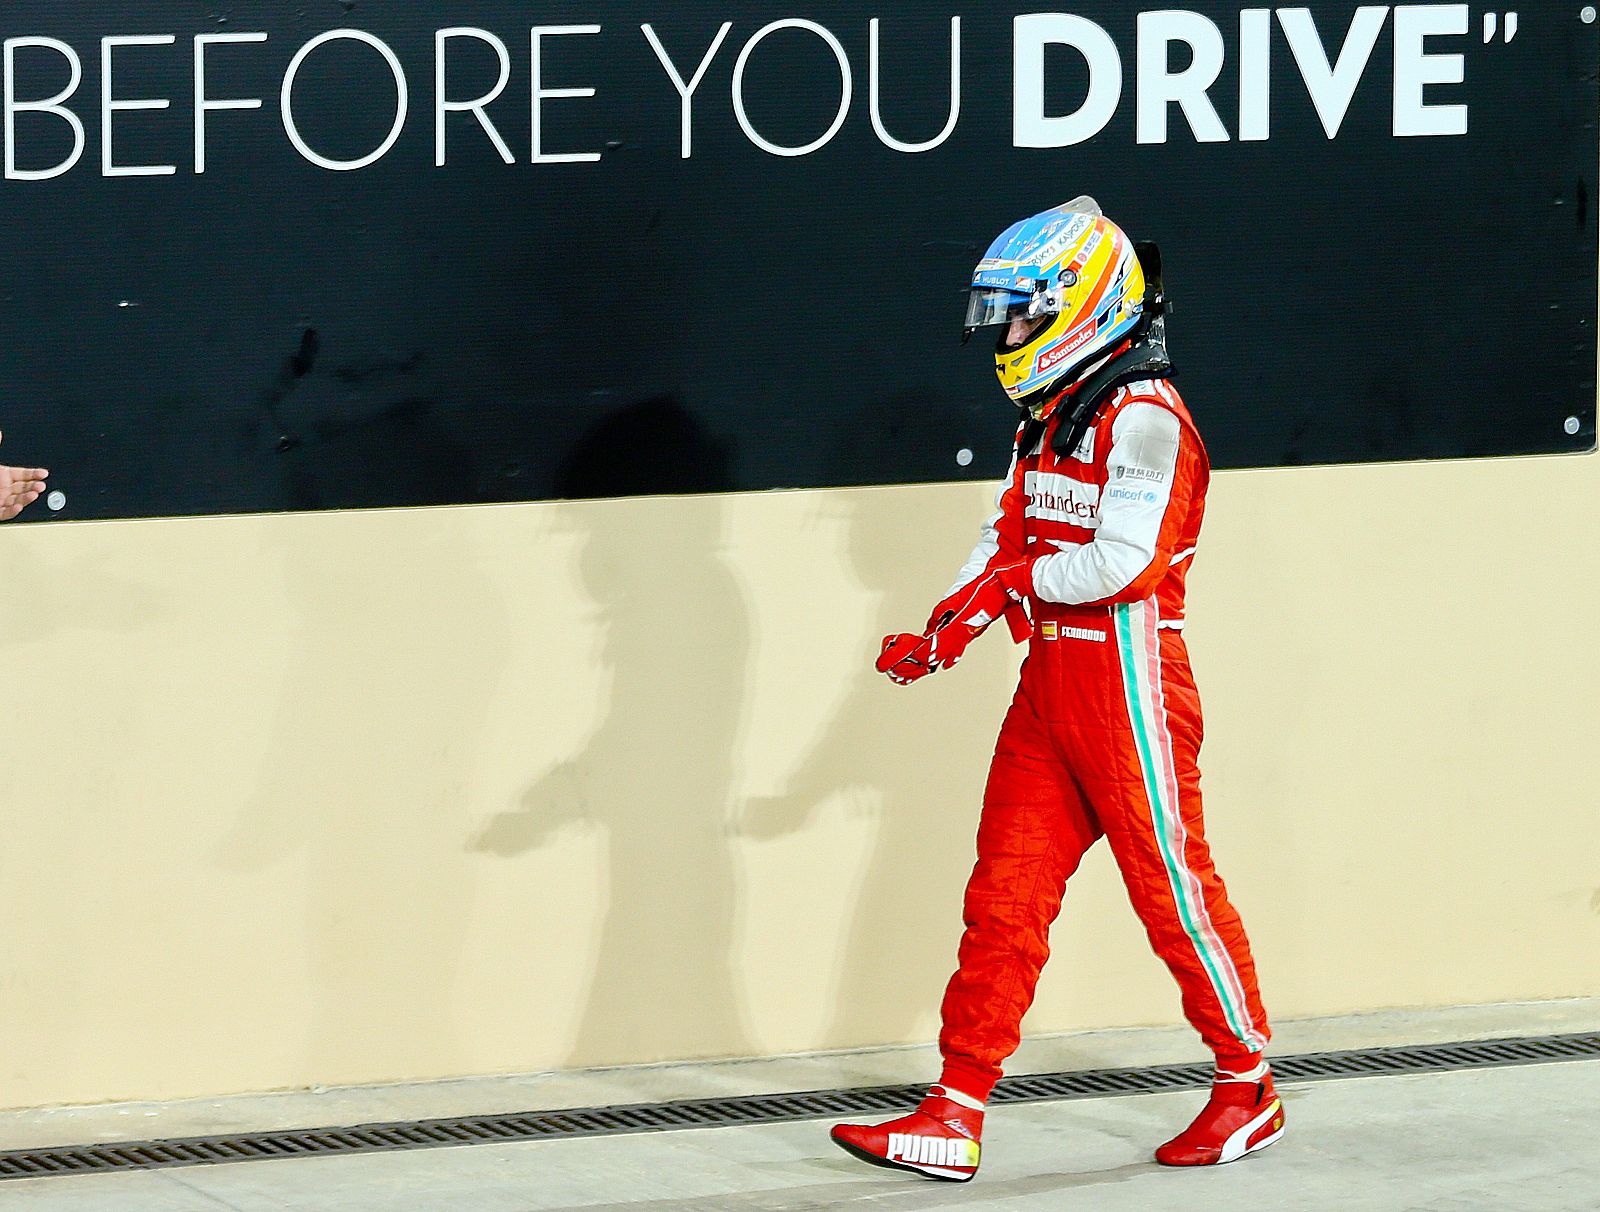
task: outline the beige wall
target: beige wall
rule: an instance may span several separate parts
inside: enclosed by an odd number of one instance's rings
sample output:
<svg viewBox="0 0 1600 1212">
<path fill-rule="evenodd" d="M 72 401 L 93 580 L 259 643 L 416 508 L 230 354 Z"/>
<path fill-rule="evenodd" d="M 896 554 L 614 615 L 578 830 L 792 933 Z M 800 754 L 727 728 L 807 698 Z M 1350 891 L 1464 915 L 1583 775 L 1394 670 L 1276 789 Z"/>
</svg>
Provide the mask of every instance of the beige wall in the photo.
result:
<svg viewBox="0 0 1600 1212">
<path fill-rule="evenodd" d="M 926 1040 L 952 957 L 980 787 L 1018 654 L 996 634 L 954 672 L 902 691 L 869 673 L 877 636 L 918 622 L 965 551 L 988 500 L 982 486 L 940 486 L 607 503 L 0 529 L 0 663 L 17 717 L 0 728 L 5 825 L 0 851 L 0 1105 L 152 1097 Z M 1594 778 L 1600 656 L 1592 615 L 1600 584 L 1600 458 L 1222 474 L 1215 483 L 1206 541 L 1192 581 L 1191 645 L 1208 708 L 1207 782 L 1213 842 L 1254 937 L 1267 997 L 1280 1017 L 1378 1007 L 1600 994 L 1600 810 Z M 1175 992 L 1145 947 L 1103 851 L 1075 880 L 1031 1030 L 1176 1022 Z"/>
</svg>

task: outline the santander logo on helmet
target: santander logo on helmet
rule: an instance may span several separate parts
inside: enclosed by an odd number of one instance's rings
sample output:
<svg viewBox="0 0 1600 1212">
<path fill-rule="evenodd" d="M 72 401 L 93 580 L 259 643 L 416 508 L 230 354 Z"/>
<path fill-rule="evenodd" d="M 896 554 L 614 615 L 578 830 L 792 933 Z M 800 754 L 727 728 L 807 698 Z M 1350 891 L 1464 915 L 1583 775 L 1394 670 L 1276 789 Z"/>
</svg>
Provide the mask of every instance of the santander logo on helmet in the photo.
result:
<svg viewBox="0 0 1600 1212">
<path fill-rule="evenodd" d="M 1090 322 L 1058 344 L 1041 352 L 1037 357 L 1036 370 L 1040 375 L 1053 369 L 1072 354 L 1077 352 L 1097 335 L 1097 323 Z"/>
<path fill-rule="evenodd" d="M 968 338 L 981 327 L 999 327 L 995 370 L 1002 386 L 1012 400 L 1038 417 L 1094 364 L 1135 333 L 1144 311 L 1146 280 L 1140 259 L 1129 236 L 1104 216 L 1093 198 L 1082 197 L 1012 225 L 995 240 L 972 274 L 965 331 Z"/>
</svg>

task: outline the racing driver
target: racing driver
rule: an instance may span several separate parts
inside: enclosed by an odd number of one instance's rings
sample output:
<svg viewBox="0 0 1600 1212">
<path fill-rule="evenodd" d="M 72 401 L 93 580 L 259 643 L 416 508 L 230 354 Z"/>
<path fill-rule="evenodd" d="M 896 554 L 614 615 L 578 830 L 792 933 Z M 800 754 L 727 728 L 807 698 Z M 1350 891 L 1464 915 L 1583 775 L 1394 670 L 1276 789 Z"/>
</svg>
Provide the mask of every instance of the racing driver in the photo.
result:
<svg viewBox="0 0 1600 1212">
<path fill-rule="evenodd" d="M 1012 1051 L 1048 950 L 1047 936 L 1069 878 L 1090 846 L 1105 836 L 1152 946 L 1180 985 L 1184 1013 L 1217 1058 L 1211 1098 L 1187 1129 L 1155 1150 L 1157 1161 L 1174 1167 L 1225 1164 L 1280 1138 L 1285 1120 L 1263 1052 L 1270 1034 L 1245 933 L 1211 860 L 1203 831 L 1197 755 L 1202 735 L 1201 709 L 1183 638 L 1185 577 L 1195 554 L 1209 472 L 1205 448 L 1169 376 L 1159 251 L 1133 242 L 1087 197 L 1013 225 L 996 240 L 973 273 L 966 330 L 997 329 L 997 376 L 1021 412 L 1012 467 L 975 551 L 921 633 L 887 636 L 876 667 L 902 685 L 956 664 L 970 643 L 1001 617 L 1030 648 L 992 760 L 978 831 L 978 858 L 967 888 L 958 964 L 942 1006 L 942 1077 L 913 1113 L 883 1124 L 835 1126 L 833 1141 L 863 1161 L 947 1180 L 969 1181 L 978 1170 L 984 1106 Z"/>
</svg>

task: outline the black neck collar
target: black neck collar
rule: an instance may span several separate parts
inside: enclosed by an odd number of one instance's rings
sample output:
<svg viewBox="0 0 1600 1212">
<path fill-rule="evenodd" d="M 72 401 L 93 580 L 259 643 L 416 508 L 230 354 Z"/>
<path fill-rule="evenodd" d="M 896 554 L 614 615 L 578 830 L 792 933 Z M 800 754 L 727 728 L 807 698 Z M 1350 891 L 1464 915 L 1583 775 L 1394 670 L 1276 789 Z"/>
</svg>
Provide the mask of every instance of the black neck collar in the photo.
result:
<svg viewBox="0 0 1600 1212">
<path fill-rule="evenodd" d="M 1154 315 L 1136 335 L 1129 347 L 1084 380 L 1071 395 L 1062 401 L 1057 409 L 1070 409 L 1057 423 L 1051 445 L 1058 457 L 1069 457 L 1077 448 L 1102 407 L 1116 390 L 1132 382 L 1173 377 L 1175 370 L 1167 351 L 1165 333 L 1165 315 Z M 1025 448 L 1030 448 L 1047 422 L 1032 422 Z"/>
</svg>

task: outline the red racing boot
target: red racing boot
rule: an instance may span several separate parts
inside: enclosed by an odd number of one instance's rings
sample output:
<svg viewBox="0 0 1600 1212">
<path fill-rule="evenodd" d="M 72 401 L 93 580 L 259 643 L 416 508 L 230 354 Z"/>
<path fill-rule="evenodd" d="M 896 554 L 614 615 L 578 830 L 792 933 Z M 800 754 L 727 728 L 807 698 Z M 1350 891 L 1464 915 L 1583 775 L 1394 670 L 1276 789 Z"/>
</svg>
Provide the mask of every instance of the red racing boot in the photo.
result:
<svg viewBox="0 0 1600 1212">
<path fill-rule="evenodd" d="M 1270 1067 L 1263 1061 L 1253 1069 L 1239 1074 L 1218 1069 L 1210 1101 L 1185 1131 L 1156 1149 L 1155 1159 L 1166 1166 L 1196 1166 L 1226 1164 L 1273 1143 L 1284 1134 L 1284 1111 L 1276 1093 Z"/>
<path fill-rule="evenodd" d="M 868 1163 L 948 1181 L 965 1182 L 973 1179 L 979 1164 L 983 1106 L 975 1100 L 935 1084 L 914 1113 L 879 1125 L 840 1124 L 831 1129 L 831 1140 L 853 1156 Z"/>
</svg>

